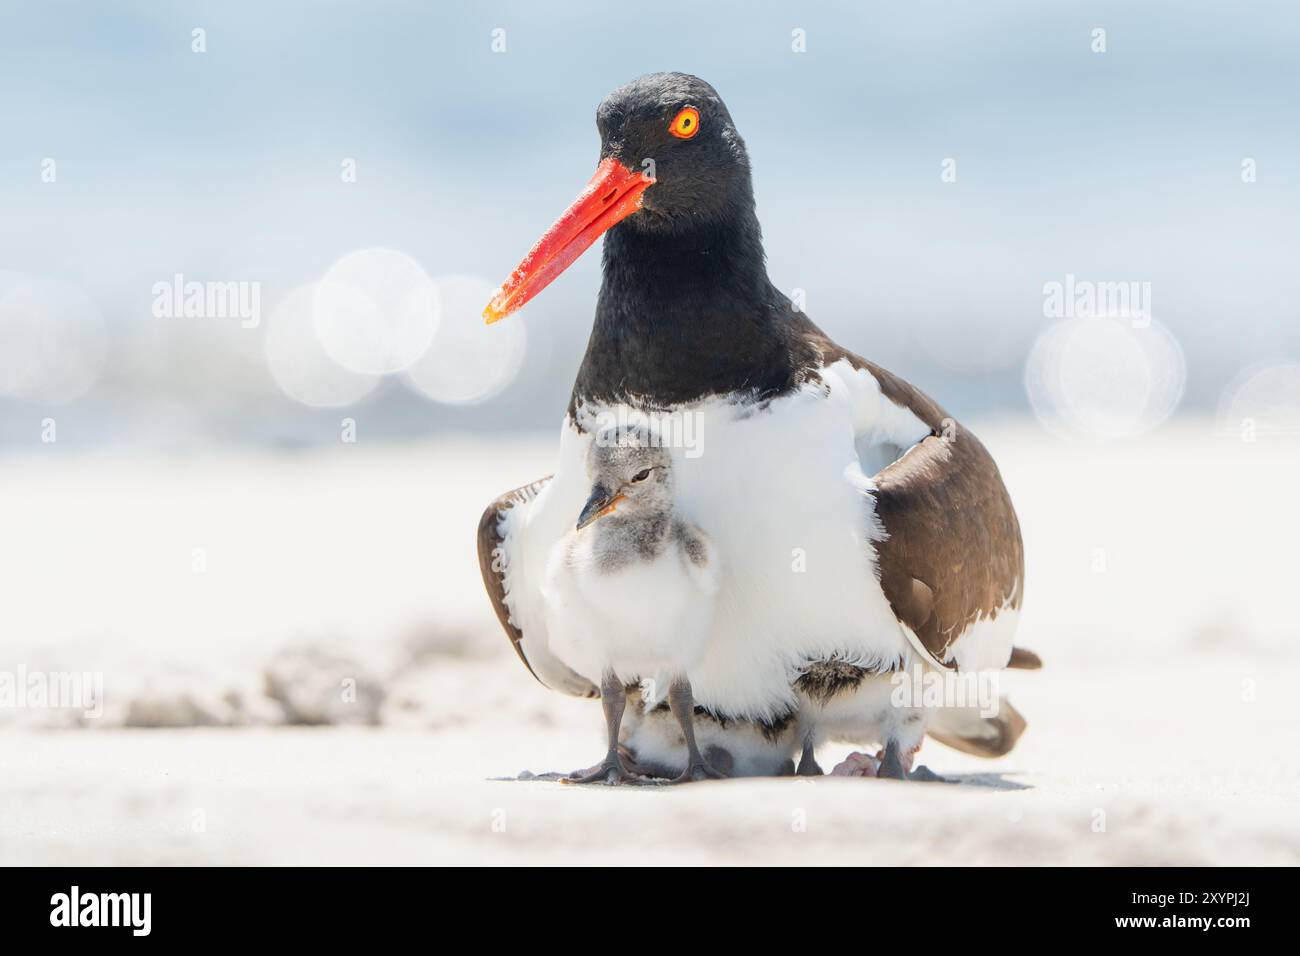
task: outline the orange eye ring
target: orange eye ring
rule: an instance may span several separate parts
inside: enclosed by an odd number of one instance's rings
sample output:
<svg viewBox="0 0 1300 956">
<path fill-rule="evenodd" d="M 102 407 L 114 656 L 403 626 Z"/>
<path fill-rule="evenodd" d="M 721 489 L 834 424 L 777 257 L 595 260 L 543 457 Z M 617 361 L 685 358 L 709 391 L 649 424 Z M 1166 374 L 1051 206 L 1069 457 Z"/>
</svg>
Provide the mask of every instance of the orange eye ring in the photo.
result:
<svg viewBox="0 0 1300 956">
<path fill-rule="evenodd" d="M 681 139 L 689 139 L 695 136 L 698 131 L 700 120 L 698 110 L 693 107 L 686 107 L 681 110 L 670 123 L 669 132 L 674 136 Z"/>
</svg>

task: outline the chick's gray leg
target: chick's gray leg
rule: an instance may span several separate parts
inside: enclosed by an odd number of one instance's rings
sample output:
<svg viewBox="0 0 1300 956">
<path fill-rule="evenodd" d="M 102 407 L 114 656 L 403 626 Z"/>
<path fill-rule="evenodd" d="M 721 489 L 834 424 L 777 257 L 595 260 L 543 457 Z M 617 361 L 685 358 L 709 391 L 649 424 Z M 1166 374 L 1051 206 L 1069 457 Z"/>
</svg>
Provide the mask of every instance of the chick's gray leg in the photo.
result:
<svg viewBox="0 0 1300 956">
<path fill-rule="evenodd" d="M 887 742 L 882 755 L 880 765 L 876 775 L 878 778 L 895 779 L 901 780 L 906 778 L 907 770 L 904 766 L 897 741 L 891 738 Z"/>
<path fill-rule="evenodd" d="M 896 740 L 890 739 L 881 755 L 881 762 L 876 775 L 880 778 L 929 782 L 949 783 L 949 780 L 931 771 L 928 767 L 922 766 L 912 769 L 914 752 L 904 754 Z"/>
<path fill-rule="evenodd" d="M 601 689 L 601 703 L 607 726 L 608 746 L 606 757 L 600 764 L 586 770 L 575 771 L 564 782 L 577 783 L 594 783 L 601 782 L 612 785 L 633 782 L 637 779 L 628 772 L 623 762 L 619 746 L 619 731 L 626 704 L 626 694 L 623 684 L 611 670 L 603 675 Z"/>
<path fill-rule="evenodd" d="M 813 743 L 811 736 L 805 740 L 799 764 L 795 772 L 797 776 L 822 776 L 824 772 L 815 759 Z"/>
<path fill-rule="evenodd" d="M 683 676 L 674 679 L 670 685 L 668 695 L 670 710 L 680 725 L 687 747 L 687 761 L 686 770 L 672 782 L 677 783 L 693 782 L 708 779 L 723 779 L 726 775 L 713 767 L 699 751 L 694 734 L 694 706 L 692 689 L 688 680 Z"/>
</svg>

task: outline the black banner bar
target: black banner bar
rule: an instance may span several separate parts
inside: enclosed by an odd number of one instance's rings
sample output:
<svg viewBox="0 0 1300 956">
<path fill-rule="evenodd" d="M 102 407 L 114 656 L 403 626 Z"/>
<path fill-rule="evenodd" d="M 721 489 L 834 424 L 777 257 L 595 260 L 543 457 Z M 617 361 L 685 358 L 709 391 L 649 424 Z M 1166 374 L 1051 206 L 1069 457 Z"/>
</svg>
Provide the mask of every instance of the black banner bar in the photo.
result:
<svg viewBox="0 0 1300 956">
<path fill-rule="evenodd" d="M 614 906 L 631 943 L 641 934 L 632 926 L 663 915 L 662 903 L 667 897 L 710 919 L 756 929 L 756 910 L 769 919 L 824 926 L 826 939 L 833 939 L 836 928 L 907 939 L 983 928 L 1004 935 L 1008 945 L 1047 930 L 1056 938 L 1184 938 L 1197 935 L 1230 941 L 1259 928 L 1280 932 L 1290 921 L 1286 905 L 1293 872 L 1267 869 L 835 869 L 779 875 L 732 870 L 722 878 L 735 908 L 729 920 L 720 912 L 717 875 L 628 865 L 614 872 L 573 869 L 562 875 L 522 871 L 387 869 L 0 869 L 0 907 L 7 942 L 75 936 L 78 943 L 142 939 L 236 943 L 280 937 L 302 943 L 373 942 L 375 933 L 444 931 L 461 920 L 488 918 L 488 934 L 538 931 L 550 926 L 558 939 L 578 939 L 610 914 L 601 907 Z M 637 918 L 635 886 L 643 880 L 648 889 L 645 917 Z"/>
</svg>

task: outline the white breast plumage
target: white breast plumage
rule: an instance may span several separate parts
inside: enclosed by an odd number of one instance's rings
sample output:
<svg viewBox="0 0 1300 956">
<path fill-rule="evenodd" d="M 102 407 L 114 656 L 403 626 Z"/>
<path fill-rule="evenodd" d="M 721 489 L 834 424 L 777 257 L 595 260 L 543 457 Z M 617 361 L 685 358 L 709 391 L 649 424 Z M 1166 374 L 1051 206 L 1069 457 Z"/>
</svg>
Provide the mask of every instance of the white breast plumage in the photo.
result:
<svg viewBox="0 0 1300 956">
<path fill-rule="evenodd" d="M 600 568 L 592 555 L 593 529 L 568 534 L 552 547 L 541 592 L 550 650 L 572 669 L 596 682 L 606 669 L 613 669 L 625 683 L 637 680 L 650 681 L 652 702 L 658 702 L 674 673 L 693 674 L 706 649 L 713 620 L 713 599 L 718 585 L 716 560 L 696 568 L 676 543 L 670 541 L 662 553 L 652 559 L 632 561 L 614 571 Z"/>
<path fill-rule="evenodd" d="M 918 649 L 899 622 L 877 581 L 875 545 L 884 535 L 874 513 L 873 485 L 864 470 L 909 448 L 931 432 L 916 416 L 884 397 L 875 378 L 843 361 L 822 370 L 821 380 L 763 405 L 714 399 L 673 410 L 675 416 L 692 416 L 692 448 L 672 448 L 680 512 L 712 537 L 721 567 L 713 631 L 706 653 L 691 674 L 697 702 L 716 712 L 767 721 L 791 711 L 796 703 L 791 680 L 808 660 L 835 658 L 874 668 L 908 660 Z M 583 462 L 590 438 L 584 426 L 616 410 L 583 406 L 575 423 L 564 424 L 557 473 L 534 500 L 505 512 L 501 522 L 505 588 L 511 619 L 524 635 L 522 650 L 541 680 L 562 687 L 571 669 L 596 684 L 599 678 L 586 658 L 570 660 L 573 648 L 552 645 L 541 591 L 553 549 L 571 528 L 587 492 Z"/>
</svg>

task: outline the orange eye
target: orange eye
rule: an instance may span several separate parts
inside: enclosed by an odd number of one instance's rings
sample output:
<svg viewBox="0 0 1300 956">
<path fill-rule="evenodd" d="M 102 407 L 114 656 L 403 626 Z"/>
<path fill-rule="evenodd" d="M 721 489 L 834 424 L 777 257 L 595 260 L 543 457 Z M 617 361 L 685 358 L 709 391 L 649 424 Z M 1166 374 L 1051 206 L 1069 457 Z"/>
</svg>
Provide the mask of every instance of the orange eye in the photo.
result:
<svg viewBox="0 0 1300 956">
<path fill-rule="evenodd" d="M 692 138 L 697 132 L 699 127 L 699 111 L 692 107 L 686 107 L 679 112 L 669 126 L 670 133 L 677 138 L 686 139 Z"/>
</svg>

